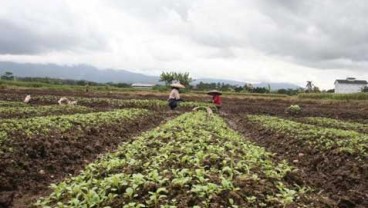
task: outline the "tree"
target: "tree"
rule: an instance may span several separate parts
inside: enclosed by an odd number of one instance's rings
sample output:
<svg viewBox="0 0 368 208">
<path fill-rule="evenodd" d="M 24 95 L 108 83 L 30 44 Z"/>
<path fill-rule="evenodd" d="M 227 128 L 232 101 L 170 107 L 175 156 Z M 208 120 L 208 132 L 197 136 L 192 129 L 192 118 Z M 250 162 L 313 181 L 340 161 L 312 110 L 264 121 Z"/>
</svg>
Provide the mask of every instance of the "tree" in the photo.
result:
<svg viewBox="0 0 368 208">
<path fill-rule="evenodd" d="M 368 86 L 364 86 L 366 87 L 363 87 L 362 92 L 368 92 Z"/>
<path fill-rule="evenodd" d="M 1 77 L 1 79 L 6 80 L 14 80 L 14 76 L 12 72 L 5 72 Z"/>
<path fill-rule="evenodd" d="M 313 92 L 316 93 L 320 93 L 321 92 L 319 88 L 316 86 L 313 87 Z"/>
<path fill-rule="evenodd" d="M 313 86 L 312 81 L 307 81 L 306 89 L 306 93 L 307 92 L 309 93 L 313 91 Z"/>
<path fill-rule="evenodd" d="M 255 88 L 254 88 L 252 92 L 255 93 L 269 93 L 269 90 L 265 87 L 257 87 Z"/>
<path fill-rule="evenodd" d="M 240 92 L 244 90 L 245 89 L 241 86 L 236 86 L 234 89 L 235 92 Z"/>
<path fill-rule="evenodd" d="M 252 92 L 254 88 L 253 85 L 248 83 L 249 84 L 245 84 L 244 86 L 244 90 L 248 92 Z"/>
<path fill-rule="evenodd" d="M 180 81 L 179 82 L 185 86 L 189 86 L 189 85 L 192 81 L 192 79 L 189 74 L 188 72 L 183 73 L 171 72 L 162 72 L 160 76 L 160 80 L 158 81 L 162 81 L 165 82 L 166 85 L 170 85 L 174 80 Z"/>
</svg>

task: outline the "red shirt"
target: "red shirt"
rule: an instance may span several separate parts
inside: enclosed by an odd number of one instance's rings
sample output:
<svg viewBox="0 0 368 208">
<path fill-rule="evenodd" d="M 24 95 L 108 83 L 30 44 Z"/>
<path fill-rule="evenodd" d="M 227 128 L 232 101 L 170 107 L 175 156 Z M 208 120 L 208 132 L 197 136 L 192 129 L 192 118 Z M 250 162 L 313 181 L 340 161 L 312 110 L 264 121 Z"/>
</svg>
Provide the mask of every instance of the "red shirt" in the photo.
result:
<svg viewBox="0 0 368 208">
<path fill-rule="evenodd" d="M 216 105 L 221 105 L 222 101 L 221 103 L 221 99 L 219 95 L 214 95 L 213 98 L 213 103 Z"/>
</svg>

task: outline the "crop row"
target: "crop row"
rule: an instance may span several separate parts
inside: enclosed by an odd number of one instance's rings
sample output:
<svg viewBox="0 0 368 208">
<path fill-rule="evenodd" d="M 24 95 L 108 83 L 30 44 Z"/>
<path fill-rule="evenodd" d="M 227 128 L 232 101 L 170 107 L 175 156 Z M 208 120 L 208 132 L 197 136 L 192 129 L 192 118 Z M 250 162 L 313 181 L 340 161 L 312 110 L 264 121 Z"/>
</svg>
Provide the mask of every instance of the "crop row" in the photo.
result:
<svg viewBox="0 0 368 208">
<path fill-rule="evenodd" d="M 8 101 L 0 101 L 0 107 L 16 107 L 27 106 L 26 104 L 22 102 Z"/>
<path fill-rule="evenodd" d="M 236 132 L 230 129 L 220 117 L 216 116 L 209 117 L 205 112 L 193 112 L 184 114 L 136 138 L 133 142 L 120 145 L 116 152 L 105 155 L 97 161 L 88 165 L 80 175 L 51 186 L 53 191 L 48 197 L 39 199 L 36 205 L 46 207 L 144 207 L 280 207 L 292 204 L 302 207 L 298 201 L 307 189 L 288 184 L 282 178 L 293 169 L 284 161 L 278 163 L 272 162 L 272 154 L 246 140 Z"/>
<path fill-rule="evenodd" d="M 168 102 L 163 100 L 151 99 L 135 99 L 121 100 L 117 99 L 97 98 L 81 98 L 80 100 L 79 98 L 81 104 L 86 104 L 86 105 L 94 103 L 107 103 L 110 105 L 122 108 L 125 107 L 131 107 L 150 108 L 159 108 L 166 107 L 168 106 Z M 192 108 L 200 106 L 210 107 L 214 107 L 214 105 L 210 103 L 193 102 L 189 101 L 190 102 L 181 102 L 180 105 L 181 106 L 185 108 Z"/>
<path fill-rule="evenodd" d="M 83 129 L 88 127 L 92 127 L 115 122 L 121 122 L 134 119 L 139 116 L 144 115 L 150 113 L 146 110 L 142 109 L 124 109 L 122 110 L 118 110 L 106 112 L 100 112 L 83 114 L 79 114 L 56 116 L 52 116 L 38 117 L 23 119 L 11 119 L 3 120 L 0 124 L 0 144 L 13 136 L 21 136 L 25 137 L 30 138 L 34 136 L 46 135 L 50 134 L 51 138 L 53 135 L 49 133 L 57 134 L 61 134 L 66 132 L 72 129 Z"/>
<path fill-rule="evenodd" d="M 0 118 L 17 117 L 26 118 L 24 117 L 37 116 L 41 116 L 57 114 L 64 114 L 81 113 L 93 112 L 93 109 L 87 107 L 81 106 L 59 105 L 52 105 L 48 106 L 38 106 L 16 107 L 0 107 Z"/>
<path fill-rule="evenodd" d="M 77 100 L 79 105 L 92 106 L 110 106 L 118 108 L 125 108 L 129 107 L 140 108 L 153 108 L 157 109 L 162 108 L 168 108 L 168 102 L 164 100 L 152 99 L 127 99 L 125 100 L 121 99 L 101 98 L 91 98 L 79 97 L 69 98 L 72 100 Z M 179 106 L 186 108 L 192 108 L 200 106 L 209 107 L 216 109 L 214 105 L 211 103 L 197 102 L 187 101 L 185 102 L 181 102 Z M 56 103 L 59 97 L 51 96 L 40 96 L 35 98 L 41 102 L 52 103 Z"/>
<path fill-rule="evenodd" d="M 333 119 L 329 118 L 321 117 L 307 117 L 300 120 L 302 121 L 302 122 L 314 125 L 316 125 L 324 127 L 334 128 L 346 130 L 351 130 L 360 132 L 364 133 L 368 133 L 368 124 L 359 123 L 355 122 L 350 122 Z"/>
<path fill-rule="evenodd" d="M 280 133 L 290 137 L 298 139 L 311 145 L 311 146 L 326 150 L 330 150 L 335 149 L 340 152 L 345 152 L 357 155 L 363 157 L 368 157 L 368 135 L 366 134 L 359 133 L 355 131 L 350 131 L 331 128 L 320 127 L 318 126 L 296 122 L 290 120 L 282 119 L 277 117 L 262 115 L 250 115 L 246 117 L 249 119 L 249 120 L 261 125 L 263 128 L 268 129 L 276 133 Z"/>
</svg>

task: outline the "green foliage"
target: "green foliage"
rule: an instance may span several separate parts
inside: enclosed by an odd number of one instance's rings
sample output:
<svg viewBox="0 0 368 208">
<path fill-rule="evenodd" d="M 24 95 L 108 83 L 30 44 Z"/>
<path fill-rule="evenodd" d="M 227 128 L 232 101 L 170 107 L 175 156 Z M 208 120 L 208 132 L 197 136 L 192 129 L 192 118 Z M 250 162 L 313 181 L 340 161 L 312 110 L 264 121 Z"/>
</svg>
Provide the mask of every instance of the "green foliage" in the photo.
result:
<svg viewBox="0 0 368 208">
<path fill-rule="evenodd" d="M 276 92 L 279 94 L 294 95 L 295 95 L 299 94 L 300 90 L 301 89 L 278 89 Z"/>
<path fill-rule="evenodd" d="M 306 124 L 296 122 L 289 120 L 283 119 L 276 117 L 261 115 L 249 115 L 247 118 L 251 121 L 257 123 L 266 129 L 271 130 L 280 134 L 300 140 L 314 147 L 318 148 L 322 150 L 333 150 L 335 149 L 339 152 L 357 155 L 359 157 L 363 158 L 367 158 L 368 154 L 368 135 L 359 133 L 354 131 L 349 131 L 331 128 L 327 128 Z"/>
<path fill-rule="evenodd" d="M 173 72 L 162 72 L 160 76 L 160 80 L 159 81 L 165 82 L 166 85 L 170 85 L 174 80 L 176 80 L 180 81 L 181 84 L 188 87 L 192 81 L 192 78 L 191 78 L 189 73 L 187 72 L 183 73 Z"/>
<path fill-rule="evenodd" d="M 215 115 L 210 117 L 204 112 L 194 112 L 184 114 L 169 122 L 139 136 L 135 138 L 133 142 L 120 145 L 117 151 L 106 155 L 95 162 L 88 165 L 78 176 L 71 178 L 52 186 L 53 191 L 48 197 L 39 199 L 36 206 L 48 207 L 104 207 L 118 204 L 123 207 L 173 207 L 186 205 L 191 200 L 193 207 L 213 207 L 220 204 L 213 204 L 213 198 L 224 207 L 257 207 L 261 204 L 269 207 L 273 205 L 279 207 L 284 207 L 295 202 L 299 195 L 300 188 L 285 183 L 282 178 L 293 169 L 286 162 L 274 163 L 271 158 L 272 154 L 246 140 L 227 126 L 223 119 Z M 259 185 L 251 186 L 260 183 L 267 183 L 267 192 L 258 190 Z M 241 197 L 237 200 L 229 199 L 229 191 Z M 249 187 L 244 191 L 241 187 L 245 182 Z M 246 199 L 251 197 L 255 198 L 251 201 Z M 217 199 L 223 199 L 220 203 Z"/>
<path fill-rule="evenodd" d="M 78 91 L 93 91 L 136 91 L 138 90 L 131 87 L 124 83 L 111 83 L 107 84 L 101 83 L 95 83 L 85 81 L 73 80 L 61 80 L 60 82 L 56 81 L 47 81 L 35 79 L 28 80 L 28 79 L 24 80 L 23 78 L 17 78 L 17 81 L 4 80 L 0 80 L 0 86 L 3 88 L 38 88 L 50 90 Z M 48 79 L 46 78 L 38 78 L 41 79 Z"/>
<path fill-rule="evenodd" d="M 286 110 L 286 112 L 292 115 L 294 115 L 299 114 L 302 110 L 300 106 L 298 105 L 290 105 Z"/>
<path fill-rule="evenodd" d="M 15 78 L 12 72 L 5 72 L 1 77 L 2 80 L 14 80 Z"/>
<path fill-rule="evenodd" d="M 253 88 L 252 91 L 254 93 L 270 93 L 270 90 L 268 88 L 264 87 L 255 87 L 257 88 Z"/>
<path fill-rule="evenodd" d="M 62 105 L 40 106 L 26 106 L 25 104 L 21 105 L 23 103 L 19 103 L 13 102 L 14 106 L 19 104 L 20 107 L 0 107 L 0 113 L 0 118 L 15 117 L 20 117 L 22 118 L 36 116 L 40 116 L 58 114 L 62 114 L 83 113 L 91 112 L 94 110 L 92 109 L 87 107 L 81 106 Z M 1 106 L 2 103 L 0 101 L 0 106 Z M 11 106 L 11 103 L 7 104 Z M 6 105 L 4 102 L 3 104 Z"/>
<path fill-rule="evenodd" d="M 368 93 L 368 86 L 365 86 L 362 90 L 363 93 Z"/>
<path fill-rule="evenodd" d="M 345 94 L 327 93 L 304 93 L 298 95 L 298 98 L 307 99 L 323 99 L 342 100 L 347 100 L 345 101 L 354 100 L 368 100 L 368 93 L 359 93 Z"/>
<path fill-rule="evenodd" d="M 116 108 L 137 108 L 162 109 L 168 109 L 168 104 L 166 100 L 149 99 L 130 99 L 126 100 L 106 98 L 90 98 L 78 97 L 74 97 L 73 100 L 78 100 L 78 104 L 86 106 L 105 105 Z M 181 102 L 180 105 L 181 108 L 191 109 L 198 106 L 209 107 L 214 110 L 217 108 L 211 103 L 197 102 L 185 101 L 187 102 Z M 35 98 L 43 102 L 56 102 L 59 97 L 51 96 L 37 96 Z"/>
<path fill-rule="evenodd" d="M 3 107 L 23 107 L 28 106 L 28 105 L 22 102 L 5 101 L 4 101 L 0 101 L 0 105 L 1 109 Z"/>
<path fill-rule="evenodd" d="M 162 92 L 167 92 L 170 88 L 168 86 L 164 85 L 156 85 L 152 87 L 152 90 L 154 90 Z"/>
<path fill-rule="evenodd" d="M 72 129 L 78 132 L 84 129 L 101 125 L 118 123 L 122 121 L 126 121 L 134 119 L 140 116 L 149 114 L 147 110 L 139 109 L 126 109 L 122 110 L 118 110 L 107 112 L 99 112 L 95 113 L 79 114 L 56 116 L 52 116 L 38 117 L 23 119 L 12 119 L 2 120 L 0 124 L 0 147 L 1 143 L 15 135 L 19 136 L 19 135 L 23 136 L 27 138 L 32 138 L 33 136 L 48 135 L 51 133 L 57 133 L 61 134 L 66 132 Z"/>
<path fill-rule="evenodd" d="M 368 133 L 368 124 L 364 124 L 360 123 L 343 121 L 329 118 L 317 117 L 308 117 L 301 119 L 302 122 L 314 125 L 316 125 L 324 127 L 334 128 L 348 130 L 352 130 L 357 131 L 363 133 Z"/>
<path fill-rule="evenodd" d="M 200 82 L 200 83 L 196 85 L 196 90 L 204 90 L 206 91 L 216 89 L 220 91 L 226 92 L 227 91 L 235 91 L 239 92 L 243 90 L 243 87 L 240 86 L 227 84 L 218 82 L 219 83 L 212 82 L 214 83 L 208 83 Z"/>
</svg>

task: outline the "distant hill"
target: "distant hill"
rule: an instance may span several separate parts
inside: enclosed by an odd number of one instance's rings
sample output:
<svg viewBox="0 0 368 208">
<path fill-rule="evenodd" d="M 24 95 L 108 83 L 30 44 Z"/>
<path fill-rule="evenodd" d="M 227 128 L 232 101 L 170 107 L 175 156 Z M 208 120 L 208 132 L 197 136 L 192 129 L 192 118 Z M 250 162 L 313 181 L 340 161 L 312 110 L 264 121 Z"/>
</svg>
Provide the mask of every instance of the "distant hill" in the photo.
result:
<svg viewBox="0 0 368 208">
<path fill-rule="evenodd" d="M 200 82 L 207 83 L 223 83 L 227 84 L 234 85 L 244 86 L 245 84 L 245 82 L 241 82 L 232 80 L 220 79 L 203 78 L 198 78 L 200 79 L 194 79 L 193 84 L 199 84 Z"/>
<path fill-rule="evenodd" d="M 136 82 L 153 83 L 158 83 L 159 77 L 145 75 L 124 70 L 119 70 L 107 69 L 101 70 L 92 66 L 88 65 L 76 65 L 72 66 L 49 64 L 22 64 L 10 62 L 0 62 L 0 74 L 2 74 L 6 71 L 12 72 L 15 76 L 22 77 L 45 77 L 65 79 L 85 80 L 102 83 L 111 82 L 136 83 Z"/>
<path fill-rule="evenodd" d="M 264 87 L 268 88 L 268 84 L 270 84 L 271 90 L 286 89 L 297 89 L 301 87 L 299 86 L 294 84 L 288 83 L 266 83 L 262 82 L 258 84 L 254 84 L 255 87 Z"/>
<path fill-rule="evenodd" d="M 0 62 L 0 75 L 7 71 L 13 72 L 14 76 L 23 77 L 43 77 L 78 80 L 86 80 L 101 83 L 112 82 L 119 83 L 117 82 L 128 83 L 148 83 L 155 84 L 159 83 L 159 76 L 150 76 L 125 70 L 101 69 L 88 65 L 75 65 L 71 66 L 51 64 L 37 64 L 6 62 Z M 197 85 L 200 81 L 207 83 L 222 83 L 234 85 L 244 86 L 245 82 L 241 82 L 232 80 L 220 79 L 201 78 L 196 80 L 192 83 Z M 270 83 L 272 91 L 283 88 L 290 88 L 295 89 L 300 87 L 289 83 Z M 269 83 L 262 83 L 253 85 L 256 87 L 267 87 Z"/>
</svg>

